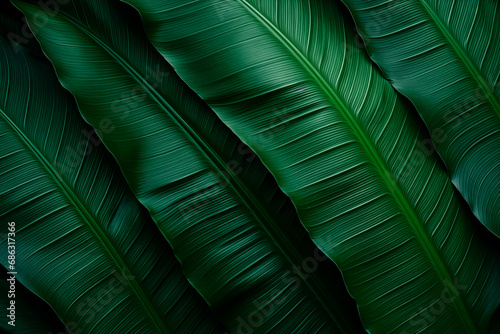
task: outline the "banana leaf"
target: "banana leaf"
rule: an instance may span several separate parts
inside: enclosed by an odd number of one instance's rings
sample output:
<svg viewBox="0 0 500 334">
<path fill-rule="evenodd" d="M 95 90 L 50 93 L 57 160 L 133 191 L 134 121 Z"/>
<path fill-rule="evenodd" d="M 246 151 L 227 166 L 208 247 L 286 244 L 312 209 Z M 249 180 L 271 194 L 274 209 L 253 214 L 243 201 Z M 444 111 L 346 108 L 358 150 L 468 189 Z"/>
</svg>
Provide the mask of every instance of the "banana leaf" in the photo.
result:
<svg viewBox="0 0 500 334">
<path fill-rule="evenodd" d="M 11 271 L 22 284 L 49 303 L 64 322 L 71 333 L 223 333 L 224 329 L 218 324 L 205 302 L 183 276 L 180 266 L 170 247 L 154 224 L 145 208 L 140 205 L 126 184 L 113 157 L 107 152 L 91 127 L 82 120 L 73 97 L 60 86 L 49 63 L 32 55 L 19 45 L 14 48 L 5 36 L 0 36 L 0 186 L 0 219 L 5 233 L 0 241 L 2 252 L 0 263 Z M 37 318 L 23 319 L 23 298 L 18 294 L 16 298 L 19 313 L 16 326 L 36 325 Z M 15 260 L 8 258 L 7 243 L 15 243 Z M 42 327 L 29 333 L 42 333 Z M 14 226 L 14 235 L 6 234 Z M 38 316 L 43 316 L 40 308 Z"/>
<path fill-rule="evenodd" d="M 111 1 L 73 1 L 66 6 L 59 6 L 56 15 L 50 16 L 42 23 L 38 18 L 46 12 L 38 3 L 17 1 L 16 5 L 25 13 L 44 51 L 53 63 L 62 84 L 75 95 L 80 109 L 86 120 L 98 129 L 105 144 L 116 158 L 132 190 L 149 211 L 181 262 L 186 277 L 207 301 L 219 319 L 234 333 L 327 333 L 338 332 L 353 333 L 364 332 L 354 303 L 348 294 L 338 269 L 316 248 L 301 225 L 291 202 L 280 191 L 272 176 L 259 161 L 217 117 L 209 107 L 180 80 L 173 70 L 146 40 L 138 13 L 125 4 Z"/>
<path fill-rule="evenodd" d="M 6 279 L 11 279 L 12 275 L 8 274 L 6 269 L 4 269 L 2 279 L 0 283 L 0 291 L 6 292 L 0 295 L 0 308 L 7 311 L 0 324 L 1 331 L 5 333 L 16 334 L 30 334 L 39 332 L 55 334 L 67 333 L 67 329 L 57 316 L 52 308 L 43 300 L 29 290 L 16 280 L 14 284 L 15 292 L 13 297 L 9 298 L 11 282 Z M 18 46 L 16 41 L 21 42 L 17 38 L 25 35 L 22 31 L 26 28 L 26 35 L 31 32 L 27 28 L 27 24 L 22 13 L 11 4 L 3 5 L 0 15 L 0 35 L 5 36 L 11 43 L 11 45 L 16 51 Z M 39 46 L 36 40 L 32 43 L 27 43 L 22 47 L 29 48 L 32 55 L 43 55 Z M 10 313 L 9 306 L 12 299 L 15 301 L 15 326 L 10 325 L 11 318 L 7 317 Z M 0 237 L 2 240 L 8 237 L 8 231 L 6 226 L 4 231 L 0 231 Z"/>
<path fill-rule="evenodd" d="M 500 36 L 500 2 L 496 0 L 469 0 L 465 1 L 445 0 L 381 1 L 344 0 L 353 15 L 373 61 L 377 64 L 396 89 L 409 98 L 415 105 L 428 128 L 435 148 L 444 161 L 453 183 L 469 204 L 473 212 L 485 226 L 500 237 Z M 435 151 L 430 145 L 429 150 Z"/>
<path fill-rule="evenodd" d="M 500 294 L 498 240 L 476 219 L 447 176 L 445 167 L 436 155 L 427 154 L 429 133 L 411 104 L 396 92 L 372 63 L 365 51 L 358 46 L 353 22 L 341 3 L 332 1 L 286 0 L 183 1 L 127 0 L 141 12 L 150 41 L 172 65 L 182 79 L 209 104 L 223 121 L 258 154 L 296 206 L 301 220 L 320 249 L 340 267 L 350 294 L 356 299 L 365 328 L 371 333 L 485 333 L 498 324 Z"/>
</svg>

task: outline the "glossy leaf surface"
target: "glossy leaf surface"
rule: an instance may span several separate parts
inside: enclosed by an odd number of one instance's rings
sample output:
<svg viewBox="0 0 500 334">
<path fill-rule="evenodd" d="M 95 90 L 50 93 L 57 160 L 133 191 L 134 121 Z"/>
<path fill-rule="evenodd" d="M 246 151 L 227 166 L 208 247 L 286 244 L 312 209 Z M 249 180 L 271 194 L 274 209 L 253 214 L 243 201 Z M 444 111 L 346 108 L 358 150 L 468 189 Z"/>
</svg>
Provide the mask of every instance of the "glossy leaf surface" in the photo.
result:
<svg viewBox="0 0 500 334">
<path fill-rule="evenodd" d="M 145 210 L 133 196 L 111 155 L 107 153 L 90 126 L 82 120 L 72 96 L 59 85 L 50 64 L 27 53 L 22 47 L 16 52 L 5 37 L 0 36 L 0 168 L 0 219 L 6 223 L 15 222 L 16 257 L 14 267 L 19 281 L 50 304 L 72 333 L 162 333 L 195 332 L 220 333 L 224 331 L 216 322 L 206 304 L 184 277 L 172 250 Z M 6 251 L 2 251 L 1 264 L 7 267 L 9 263 Z M 0 241 L 1 250 L 7 250 L 7 234 Z"/>
<path fill-rule="evenodd" d="M 185 85 L 140 32 L 141 22 L 136 12 L 124 4 L 120 7 L 111 1 L 73 1 L 44 24 L 33 18 L 43 13 L 43 9 L 36 5 L 18 1 L 17 5 L 24 11 L 44 51 L 53 63 L 63 85 L 74 94 L 85 119 L 102 131 L 103 141 L 117 159 L 126 178 L 137 197 L 149 210 L 181 262 L 186 277 L 208 302 L 218 317 L 233 332 L 322 333 L 342 332 L 351 333 L 363 332 L 355 306 L 349 298 L 341 276 L 333 264 L 317 251 L 300 224 L 293 205 L 279 190 L 272 176 L 226 126 L 221 122 L 204 102 Z"/>
<path fill-rule="evenodd" d="M 341 267 L 349 291 L 357 301 L 365 328 L 372 333 L 443 333 L 456 332 L 483 333 L 498 319 L 499 289 L 498 242 L 475 218 L 452 185 L 440 160 L 425 149 L 429 134 L 415 111 L 384 79 L 363 50 L 356 47 L 354 26 L 340 4 L 330 1 L 299 0 L 285 1 L 180 1 L 127 0 L 141 12 L 149 38 L 187 83 L 212 106 L 222 120 L 259 155 L 297 207 L 301 220 L 318 246 Z M 273 121 L 277 112 L 281 122 Z M 271 133 L 273 140 L 264 140 Z"/>
<path fill-rule="evenodd" d="M 414 0 L 410 1 L 394 0 L 344 0 L 351 10 L 371 56 L 394 86 L 414 103 L 430 131 L 435 146 L 446 165 L 452 181 L 471 207 L 475 215 L 496 235 L 500 236 L 500 21 L 500 2 L 496 0 Z"/>
</svg>

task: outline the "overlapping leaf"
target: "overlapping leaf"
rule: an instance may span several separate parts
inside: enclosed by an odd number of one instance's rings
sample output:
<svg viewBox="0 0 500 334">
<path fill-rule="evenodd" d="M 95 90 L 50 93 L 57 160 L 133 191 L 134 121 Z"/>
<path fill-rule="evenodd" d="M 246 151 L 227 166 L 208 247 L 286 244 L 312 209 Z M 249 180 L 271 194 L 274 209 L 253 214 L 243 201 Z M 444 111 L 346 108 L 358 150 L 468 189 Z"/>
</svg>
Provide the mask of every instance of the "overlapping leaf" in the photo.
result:
<svg viewBox="0 0 500 334">
<path fill-rule="evenodd" d="M 443 159 L 454 184 L 470 205 L 475 215 L 496 235 L 500 236 L 500 21 L 500 2 L 496 0 L 369 0 L 344 0 L 351 10 L 371 56 L 394 86 L 414 103 L 427 125 L 436 148 Z"/>
<path fill-rule="evenodd" d="M 210 304 L 220 319 L 234 332 L 319 333 L 345 332 L 350 333 L 362 332 L 355 307 L 348 296 L 341 277 L 331 262 L 317 252 L 298 220 L 293 206 L 279 190 L 273 178 L 252 154 L 197 96 L 176 75 L 140 32 L 141 21 L 134 10 L 124 4 L 120 7 L 111 1 L 73 1 L 67 6 L 63 6 L 43 24 L 35 18 L 45 13 L 43 8 L 29 2 L 16 1 L 16 5 L 25 12 L 45 52 L 54 64 L 60 80 L 76 97 L 81 111 L 86 119 L 97 128 L 101 128 L 104 142 L 117 159 L 128 182 L 139 199 L 147 207 L 182 263 L 185 275 Z M 283 122 L 278 116 L 273 122 Z"/>
<path fill-rule="evenodd" d="M 217 1 L 191 1 L 127 0 L 141 12 L 149 38 L 187 83 L 211 105 L 225 123 L 257 152 L 297 207 L 300 218 L 319 247 L 339 265 L 351 294 L 356 298 L 365 327 L 372 333 L 417 333 L 486 332 L 497 320 L 500 286 L 497 242 L 475 218 L 453 187 L 440 160 L 424 149 L 429 135 L 417 114 L 405 100 L 399 96 L 373 65 L 365 53 L 356 47 L 354 26 L 340 5 L 330 1 L 308 0 L 267 1 L 251 0 Z M 280 115 L 281 121 L 273 124 L 274 110 Z M 260 140 L 262 136 L 271 133 L 273 140 Z"/>
<path fill-rule="evenodd" d="M 4 36 L 0 36 L 0 171 L 0 218 L 2 222 L 15 222 L 16 257 L 14 267 L 17 279 L 51 305 L 72 333 L 182 333 L 193 332 L 222 333 L 223 329 L 218 325 L 205 302 L 189 284 L 171 250 L 145 209 L 139 204 L 127 186 L 112 156 L 107 153 L 90 127 L 81 119 L 74 100 L 59 84 L 49 64 L 29 54 L 21 47 L 14 49 Z M 7 233 L 0 240 L 2 266 L 9 265 L 7 254 Z M 22 312 L 23 307 L 18 305 L 16 309 Z"/>
</svg>

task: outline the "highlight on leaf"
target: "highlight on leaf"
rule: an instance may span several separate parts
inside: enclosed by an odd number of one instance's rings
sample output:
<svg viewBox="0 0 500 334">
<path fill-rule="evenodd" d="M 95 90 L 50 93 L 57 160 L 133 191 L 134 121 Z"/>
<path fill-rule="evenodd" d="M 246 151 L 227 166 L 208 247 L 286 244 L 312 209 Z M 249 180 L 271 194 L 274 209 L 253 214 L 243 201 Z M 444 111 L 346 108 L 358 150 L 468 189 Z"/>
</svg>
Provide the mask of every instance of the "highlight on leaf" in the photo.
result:
<svg viewBox="0 0 500 334">
<path fill-rule="evenodd" d="M 3 286 L 10 291 L 0 298 L 17 324 L 1 322 L 1 331 L 9 333 L 225 333 L 245 334 L 268 333 L 496 333 L 500 331 L 500 245 L 498 241 L 500 210 L 500 89 L 500 41 L 497 37 L 499 3 L 494 0 L 367 0 L 124 0 L 13 0 L 0 12 L 0 214 L 9 229 L 0 231 L 1 264 L 11 273 Z"/>
</svg>

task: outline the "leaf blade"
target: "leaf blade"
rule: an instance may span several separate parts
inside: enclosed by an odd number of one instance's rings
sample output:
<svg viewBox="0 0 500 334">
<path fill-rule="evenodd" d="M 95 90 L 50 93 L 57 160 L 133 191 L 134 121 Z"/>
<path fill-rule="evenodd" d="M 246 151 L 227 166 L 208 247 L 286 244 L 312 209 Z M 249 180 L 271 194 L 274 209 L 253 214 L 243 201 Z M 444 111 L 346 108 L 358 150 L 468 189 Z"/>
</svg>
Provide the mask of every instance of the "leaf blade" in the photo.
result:
<svg viewBox="0 0 500 334">
<path fill-rule="evenodd" d="M 373 66 L 362 51 L 353 48 L 356 42 L 352 23 L 346 21 L 338 5 L 317 1 L 243 1 L 191 3 L 128 0 L 141 12 L 149 38 L 185 81 L 212 106 L 221 119 L 259 155 L 297 207 L 301 219 L 315 242 L 342 269 L 349 291 L 357 301 L 365 327 L 370 331 L 384 333 L 395 331 L 443 331 L 466 328 L 473 333 L 490 326 L 496 307 L 487 306 L 488 302 L 498 303 L 497 277 L 498 267 L 494 259 L 499 250 L 457 196 L 439 160 L 421 148 L 427 137 L 426 130 L 407 102 L 395 93 Z M 487 318 L 471 307 L 470 296 L 455 290 L 454 302 L 430 320 L 421 315 L 419 310 L 429 310 L 454 278 L 468 283 L 468 293 L 481 299 Z M 281 115 L 290 122 L 269 141 L 259 140 L 258 136 L 281 124 L 269 126 L 271 110 L 284 107 Z M 472 253 L 480 259 L 479 264 L 467 256 Z M 348 110 L 335 97 L 341 97 Z M 223 13 L 223 20 L 215 13 Z"/>
<path fill-rule="evenodd" d="M 494 55 L 500 49 L 500 44 L 494 33 L 498 28 L 498 21 L 494 19 L 499 10 L 497 1 L 471 1 L 464 3 L 453 1 L 432 1 L 424 0 L 404 3 L 393 1 L 373 1 L 368 4 L 353 0 L 345 0 L 346 4 L 354 16 L 373 59 L 381 68 L 397 90 L 404 94 L 414 103 L 430 131 L 437 150 L 445 162 L 453 182 L 469 204 L 475 214 L 485 226 L 498 236 L 500 232 L 499 200 L 497 195 L 499 191 L 500 167 L 496 162 L 500 156 L 499 144 L 500 110 L 500 66 Z M 400 48 L 388 48 L 387 45 L 399 43 Z M 379 23 L 369 24 L 370 19 Z"/>
<path fill-rule="evenodd" d="M 2 135 L 5 141 L 1 151 L 2 184 L 0 192 L 4 195 L 0 203 L 2 215 L 16 222 L 16 236 L 18 236 L 16 269 L 21 282 L 50 303 L 71 331 L 84 330 L 88 332 L 110 331 L 113 327 L 126 331 L 136 327 L 146 332 L 202 329 L 208 332 L 222 332 L 206 306 L 182 275 L 180 268 L 168 245 L 158 233 L 145 211 L 138 203 L 123 182 L 111 157 L 90 138 L 92 129 L 78 117 L 73 99 L 57 85 L 57 80 L 46 63 L 31 56 L 21 49 L 17 54 L 2 35 L 1 86 L 2 104 L 0 108 Z M 192 312 L 192 322 L 183 324 L 178 311 L 171 311 L 161 300 L 180 304 Z M 147 257 L 142 262 L 151 268 L 145 276 L 137 269 L 141 266 L 130 262 L 141 256 Z M 2 265 L 7 265 L 6 255 L 2 260 Z M 126 245 L 135 240 L 136 245 Z M 84 150 L 78 154 L 81 145 Z"/>
<path fill-rule="evenodd" d="M 116 5 L 92 1 L 74 1 L 75 8 L 65 8 L 45 26 L 36 28 L 42 47 L 54 64 L 60 80 L 77 98 L 80 109 L 90 123 L 98 127 L 103 119 L 110 120 L 114 131 L 102 134 L 103 140 L 120 162 L 122 170 L 136 195 L 149 210 L 182 263 L 185 274 L 232 331 L 248 325 L 260 331 L 272 330 L 292 332 L 311 331 L 331 331 L 338 326 L 344 332 L 361 332 L 357 313 L 343 288 L 342 278 L 331 263 L 313 257 L 315 250 L 296 217 L 294 207 L 278 189 L 272 177 L 255 158 L 248 167 L 242 164 L 247 158 L 240 152 L 248 149 L 239 146 L 240 142 L 182 82 L 157 54 L 151 52 L 126 19 L 117 17 L 114 12 L 127 13 Z M 299 274 L 292 271 L 310 257 L 315 263 L 313 271 Z M 168 74 L 157 81 L 149 77 L 145 65 L 160 65 L 157 71 Z M 273 309 L 263 323 L 250 317 L 261 309 Z M 30 17 L 41 10 L 37 6 L 16 2 Z M 118 26 L 129 33 L 113 34 L 112 26 Z M 141 89 L 139 95 L 128 94 L 138 85 Z M 61 40 L 72 46 L 69 50 L 58 45 Z M 87 21 L 77 18 L 84 13 Z M 349 308 L 340 305 L 340 301 L 347 303 Z M 137 45 L 132 50 L 126 45 Z"/>
</svg>

